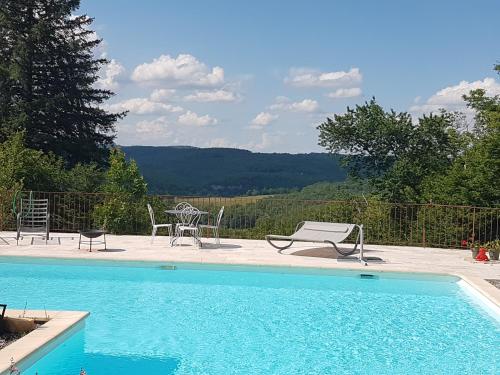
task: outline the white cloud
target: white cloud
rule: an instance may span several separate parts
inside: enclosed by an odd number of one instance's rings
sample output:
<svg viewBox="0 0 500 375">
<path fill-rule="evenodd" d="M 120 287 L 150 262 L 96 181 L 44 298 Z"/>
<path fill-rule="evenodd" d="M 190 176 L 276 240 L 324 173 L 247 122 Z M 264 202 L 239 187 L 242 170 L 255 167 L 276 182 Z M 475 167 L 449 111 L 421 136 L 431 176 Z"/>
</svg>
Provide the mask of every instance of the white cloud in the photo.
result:
<svg viewBox="0 0 500 375">
<path fill-rule="evenodd" d="M 145 120 L 137 122 L 130 122 L 120 123 L 117 125 L 118 131 L 118 143 L 124 145 L 162 145 L 171 144 L 174 137 L 174 132 L 175 128 L 171 126 L 166 116 L 162 116 L 151 120 Z M 128 118 L 129 122 L 132 118 Z"/>
<path fill-rule="evenodd" d="M 97 86 L 102 89 L 115 90 L 119 87 L 118 79 L 123 76 L 125 72 L 125 68 L 118 62 L 116 60 L 112 59 L 103 69 L 101 77 L 96 81 Z"/>
<path fill-rule="evenodd" d="M 150 98 L 152 101 L 159 102 L 165 101 L 165 100 L 170 98 L 176 93 L 176 89 L 156 89 L 150 94 Z"/>
<path fill-rule="evenodd" d="M 218 86 L 224 83 L 224 72 L 223 68 L 217 66 L 210 69 L 203 63 L 197 60 L 194 56 L 187 54 L 181 54 L 176 57 L 172 57 L 169 55 L 162 55 L 149 63 L 144 63 L 136 67 L 133 72 L 131 78 L 137 82 L 151 82 L 168 81 L 180 86 L 187 86 L 210 87 Z"/>
<path fill-rule="evenodd" d="M 360 87 L 356 87 L 352 88 L 340 88 L 335 91 L 328 94 L 327 95 L 328 97 L 333 98 L 350 98 L 357 97 L 362 95 L 362 91 Z"/>
<path fill-rule="evenodd" d="M 272 135 L 264 131 L 261 135 L 260 140 L 256 142 L 250 142 L 246 144 L 242 144 L 239 148 L 248 150 L 259 151 L 267 151 L 274 145 L 282 143 L 283 134 L 274 134 Z"/>
<path fill-rule="evenodd" d="M 137 123 L 135 128 L 137 133 L 141 133 L 146 134 L 157 136 L 158 135 L 167 135 L 172 133 L 168 128 L 168 120 L 164 115 L 158 118 L 153 120 L 144 120 Z"/>
<path fill-rule="evenodd" d="M 360 72 L 359 68 L 352 68 L 348 71 L 322 72 L 314 70 L 304 69 L 291 69 L 289 75 L 285 80 L 285 83 L 298 87 L 349 87 L 359 85 L 362 81 L 362 75 Z"/>
<path fill-rule="evenodd" d="M 309 99 L 305 99 L 301 101 L 295 102 L 291 102 L 288 98 L 280 96 L 276 98 L 276 103 L 268 107 L 273 110 L 280 110 L 298 112 L 316 112 L 319 108 L 319 103 L 315 100 Z"/>
<path fill-rule="evenodd" d="M 184 111 L 182 107 L 169 104 L 152 101 L 147 98 L 132 98 L 113 104 L 107 105 L 105 108 L 113 112 L 129 111 L 132 114 L 140 115 L 151 114 L 162 114 L 175 112 L 179 112 Z"/>
<path fill-rule="evenodd" d="M 232 102 L 237 100 L 237 96 L 233 92 L 221 89 L 222 90 L 208 91 L 196 91 L 195 93 L 185 96 L 184 100 L 188 101 L 197 102 Z"/>
<path fill-rule="evenodd" d="M 261 112 L 251 121 L 250 125 L 252 125 L 250 127 L 254 129 L 259 129 L 268 125 L 275 120 L 280 116 L 272 114 L 268 112 Z"/>
<path fill-rule="evenodd" d="M 222 138 L 217 138 L 209 140 L 210 141 L 205 142 L 204 147 L 219 148 L 238 148 L 238 145 L 235 143 L 230 141 L 226 138 L 220 137 Z"/>
<path fill-rule="evenodd" d="M 218 120 L 207 115 L 200 116 L 194 112 L 190 111 L 187 111 L 187 112 L 183 114 L 178 117 L 178 123 L 184 125 L 204 126 L 213 125 L 217 124 Z"/>
<path fill-rule="evenodd" d="M 254 149 L 261 150 L 267 149 L 268 148 L 275 143 L 275 139 L 267 133 L 263 133 L 261 137 L 261 142 L 254 145 Z"/>
<path fill-rule="evenodd" d="M 483 88 L 488 95 L 500 95 L 500 83 L 493 78 L 485 78 L 483 81 L 479 80 L 471 82 L 463 81 L 456 85 L 444 88 L 438 91 L 430 97 L 422 104 L 416 104 L 410 107 L 410 112 L 417 114 L 432 112 L 435 112 L 442 108 L 452 111 L 467 111 L 466 106 L 462 96 L 469 93 L 472 90 Z"/>
</svg>

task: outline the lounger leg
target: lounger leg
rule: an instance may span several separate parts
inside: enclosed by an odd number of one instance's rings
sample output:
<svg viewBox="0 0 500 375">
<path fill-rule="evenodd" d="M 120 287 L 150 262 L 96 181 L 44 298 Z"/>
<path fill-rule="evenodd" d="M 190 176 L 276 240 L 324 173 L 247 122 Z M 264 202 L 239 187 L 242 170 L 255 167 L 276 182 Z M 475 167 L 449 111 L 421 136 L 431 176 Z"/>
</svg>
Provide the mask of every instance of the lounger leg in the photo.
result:
<svg viewBox="0 0 500 375">
<path fill-rule="evenodd" d="M 364 258 L 364 232 L 363 225 L 359 225 L 359 235 L 360 239 L 359 244 L 360 242 L 360 255 L 359 259 L 362 264 L 363 262 L 366 267 L 368 264 L 366 260 Z"/>
<path fill-rule="evenodd" d="M 154 227 L 153 228 L 151 236 L 151 245 L 154 241 L 155 237 L 157 229 L 158 228 Z"/>
<path fill-rule="evenodd" d="M 266 238 L 266 240 L 270 245 L 279 250 L 279 252 L 288 248 L 291 247 L 294 241 L 292 240 L 290 240 L 290 243 L 284 246 L 280 246 L 273 244 L 271 240 L 268 238 Z"/>
<path fill-rule="evenodd" d="M 105 245 L 104 249 L 107 250 L 106 235 L 105 233 L 103 234 L 104 238 L 104 247 Z"/>
<path fill-rule="evenodd" d="M 79 236 L 79 240 L 78 249 L 82 248 L 81 247 L 81 233 Z"/>
</svg>

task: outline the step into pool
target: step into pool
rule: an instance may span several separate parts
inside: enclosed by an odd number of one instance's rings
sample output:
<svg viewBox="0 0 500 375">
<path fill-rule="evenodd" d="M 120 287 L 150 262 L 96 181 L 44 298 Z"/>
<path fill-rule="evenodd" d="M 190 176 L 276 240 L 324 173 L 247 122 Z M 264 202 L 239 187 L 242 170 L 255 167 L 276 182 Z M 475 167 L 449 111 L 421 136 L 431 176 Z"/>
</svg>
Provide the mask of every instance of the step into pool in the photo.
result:
<svg viewBox="0 0 500 375">
<path fill-rule="evenodd" d="M 497 350 L 500 346 L 500 325 L 496 317 L 480 306 L 458 283 L 458 278 L 442 276 L 356 272 L 325 270 L 183 264 L 76 261 L 0 257 L 0 302 L 19 309 L 82 310 L 91 313 L 84 326 L 22 372 L 31 375 L 78 375 L 83 367 L 88 375 L 131 374 L 453 374 L 498 374 Z"/>
</svg>

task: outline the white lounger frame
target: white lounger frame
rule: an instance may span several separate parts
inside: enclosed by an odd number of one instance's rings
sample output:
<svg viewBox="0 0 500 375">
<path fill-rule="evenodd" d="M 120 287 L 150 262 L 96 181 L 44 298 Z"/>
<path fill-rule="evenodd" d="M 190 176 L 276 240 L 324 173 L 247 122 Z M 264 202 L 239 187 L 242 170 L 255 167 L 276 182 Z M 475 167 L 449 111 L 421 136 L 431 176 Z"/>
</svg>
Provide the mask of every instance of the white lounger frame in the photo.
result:
<svg viewBox="0 0 500 375">
<path fill-rule="evenodd" d="M 345 256 L 353 254 L 356 250 L 358 245 L 360 250 L 359 257 L 359 261 L 365 265 L 367 265 L 363 252 L 364 242 L 364 238 L 363 225 L 342 223 L 317 222 L 313 221 L 303 221 L 297 225 L 294 233 L 290 236 L 272 235 L 266 235 L 266 241 L 280 252 L 290 247 L 295 242 L 308 242 L 329 244 L 332 245 L 337 253 Z M 346 239 L 350 235 L 354 228 L 358 228 L 358 234 L 354 248 L 347 251 L 339 249 L 337 245 Z M 290 242 L 284 246 L 279 246 L 272 242 L 273 240 Z"/>
</svg>

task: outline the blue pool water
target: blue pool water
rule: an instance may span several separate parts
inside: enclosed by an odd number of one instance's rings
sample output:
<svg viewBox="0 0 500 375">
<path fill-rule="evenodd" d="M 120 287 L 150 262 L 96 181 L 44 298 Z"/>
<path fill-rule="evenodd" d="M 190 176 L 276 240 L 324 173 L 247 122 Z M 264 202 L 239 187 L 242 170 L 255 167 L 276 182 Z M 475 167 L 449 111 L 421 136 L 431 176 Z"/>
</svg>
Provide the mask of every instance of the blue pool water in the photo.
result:
<svg viewBox="0 0 500 375">
<path fill-rule="evenodd" d="M 207 267 L 179 264 L 176 270 L 169 270 L 152 263 L 112 263 L 14 259 L 0 258 L 0 301 L 14 308 L 42 309 L 53 310 L 83 310 L 91 312 L 85 326 L 30 367 L 23 374 L 77 375 L 82 367 L 88 375 L 115 374 L 423 374 L 498 374 L 497 351 L 500 346 L 500 324 L 470 300 L 453 278 L 385 275 L 372 279 L 361 279 L 358 273 L 298 270 L 291 271 L 261 268 Z"/>
</svg>

